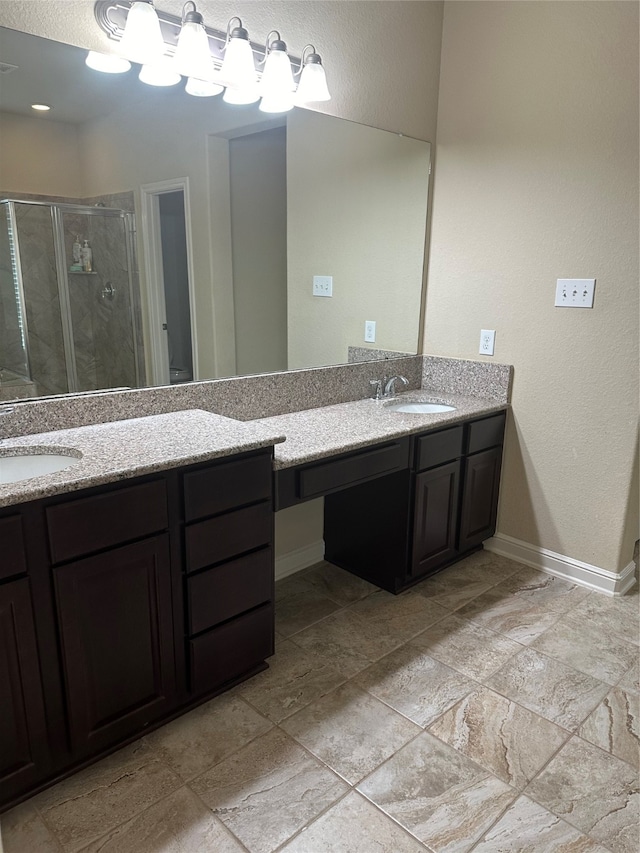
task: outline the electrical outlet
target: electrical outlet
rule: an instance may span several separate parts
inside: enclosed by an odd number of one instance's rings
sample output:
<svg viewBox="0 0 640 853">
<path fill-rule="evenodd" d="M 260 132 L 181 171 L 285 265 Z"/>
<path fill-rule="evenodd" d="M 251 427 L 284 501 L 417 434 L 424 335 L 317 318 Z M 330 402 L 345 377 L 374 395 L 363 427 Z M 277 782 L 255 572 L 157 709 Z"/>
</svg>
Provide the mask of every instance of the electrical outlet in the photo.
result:
<svg viewBox="0 0 640 853">
<path fill-rule="evenodd" d="M 493 356 L 494 354 L 495 334 L 495 330 L 481 330 L 479 354 Z"/>
<path fill-rule="evenodd" d="M 555 299 L 555 307 L 593 308 L 595 284 L 596 279 L 557 279 Z"/>
<path fill-rule="evenodd" d="M 364 342 L 375 342 L 376 338 L 376 321 L 367 320 L 365 321 L 365 325 Z"/>
<path fill-rule="evenodd" d="M 313 291 L 312 289 L 313 296 L 328 297 L 332 297 L 332 276 L 326 276 L 314 275 L 313 278 Z"/>
</svg>

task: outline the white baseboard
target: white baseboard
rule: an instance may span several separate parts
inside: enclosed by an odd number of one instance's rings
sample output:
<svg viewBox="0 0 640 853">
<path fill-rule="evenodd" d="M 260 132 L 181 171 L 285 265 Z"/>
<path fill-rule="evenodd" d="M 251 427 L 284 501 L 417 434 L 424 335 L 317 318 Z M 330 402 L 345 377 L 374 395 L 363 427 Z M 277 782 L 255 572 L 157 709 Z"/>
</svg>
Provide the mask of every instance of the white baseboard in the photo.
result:
<svg viewBox="0 0 640 853">
<path fill-rule="evenodd" d="M 299 571 L 323 560 L 324 558 L 324 541 L 320 540 L 311 544 L 276 557 L 275 562 L 275 580 L 280 580 Z"/>
<path fill-rule="evenodd" d="M 542 571 L 610 596 L 619 596 L 627 592 L 636 582 L 636 565 L 632 560 L 619 574 L 528 543 L 503 534 L 497 534 L 484 543 L 484 549 L 509 558 Z"/>
</svg>

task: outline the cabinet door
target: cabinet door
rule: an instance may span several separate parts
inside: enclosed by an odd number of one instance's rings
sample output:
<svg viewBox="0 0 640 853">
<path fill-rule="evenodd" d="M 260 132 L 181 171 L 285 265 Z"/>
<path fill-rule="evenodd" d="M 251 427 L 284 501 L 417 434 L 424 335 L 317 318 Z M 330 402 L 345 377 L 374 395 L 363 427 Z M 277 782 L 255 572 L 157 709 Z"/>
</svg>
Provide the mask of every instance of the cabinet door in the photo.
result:
<svg viewBox="0 0 640 853">
<path fill-rule="evenodd" d="M 502 454 L 502 447 L 495 447 L 489 450 L 474 454 L 466 458 L 465 463 L 461 520 L 459 538 L 459 550 L 463 552 L 478 545 L 483 541 L 493 535 L 495 531 L 497 512 L 499 484 Z"/>
<path fill-rule="evenodd" d="M 45 716 L 29 584 L 27 578 L 0 586 L 0 804 L 26 789 L 46 773 L 49 761 Z"/>
<path fill-rule="evenodd" d="M 456 531 L 460 462 L 456 461 L 432 469 L 416 475 L 412 572 L 413 577 L 424 575 L 436 570 L 454 558 L 456 554 Z"/>
<path fill-rule="evenodd" d="M 63 661 L 73 757 L 91 753 L 116 742 L 140 729 L 169 710 L 175 693 L 170 571 L 168 536 L 164 534 L 54 569 L 54 574 L 61 635 Z"/>
</svg>

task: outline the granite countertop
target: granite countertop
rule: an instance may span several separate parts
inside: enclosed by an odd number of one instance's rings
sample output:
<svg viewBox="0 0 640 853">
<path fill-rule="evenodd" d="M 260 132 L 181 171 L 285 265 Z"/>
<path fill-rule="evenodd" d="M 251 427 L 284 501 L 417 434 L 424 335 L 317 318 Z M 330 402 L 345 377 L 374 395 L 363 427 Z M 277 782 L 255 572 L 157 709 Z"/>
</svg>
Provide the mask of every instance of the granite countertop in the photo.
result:
<svg viewBox="0 0 640 853">
<path fill-rule="evenodd" d="M 7 484 L 0 484 L 0 507 L 10 505 L 126 479 L 180 466 L 201 462 L 263 447 L 284 441 L 284 433 L 262 422 L 242 422 L 200 410 L 190 410 L 17 437 L 0 442 L 0 456 L 9 455 L 16 448 L 28 448 L 28 455 L 44 451 L 59 452 L 77 458 L 81 454 L 80 461 L 61 471 Z"/>
<path fill-rule="evenodd" d="M 509 405 L 487 398 L 445 394 L 424 389 L 404 393 L 395 398 L 393 402 L 427 401 L 447 404 L 455 407 L 455 411 L 435 414 L 400 413 L 390 411 L 385 405 L 388 401 L 378 401 L 367 399 L 281 415 L 254 421 L 277 433 L 286 435 L 286 441 L 275 448 L 274 468 L 282 469 L 324 458 L 332 455 L 360 449 L 369 445 L 451 425 L 470 418 L 479 417 L 507 409 Z"/>
</svg>

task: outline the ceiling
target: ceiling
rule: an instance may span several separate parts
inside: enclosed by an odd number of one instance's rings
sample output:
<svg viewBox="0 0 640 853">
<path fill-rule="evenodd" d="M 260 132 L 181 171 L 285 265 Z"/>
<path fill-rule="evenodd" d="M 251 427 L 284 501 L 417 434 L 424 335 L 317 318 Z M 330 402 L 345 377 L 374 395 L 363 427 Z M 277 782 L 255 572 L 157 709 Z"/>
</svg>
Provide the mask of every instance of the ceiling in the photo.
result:
<svg viewBox="0 0 640 853">
<path fill-rule="evenodd" d="M 114 75 L 94 71 L 85 65 L 86 50 L 6 28 L 0 28 L 0 66 L 13 65 L 16 69 L 0 74 L 0 109 L 7 112 L 39 117 L 45 120 L 80 124 L 111 112 L 122 98 L 146 100 L 163 97 L 164 92 L 139 82 L 134 68 L 126 74 Z M 37 112 L 30 107 L 34 102 L 48 104 L 52 109 L 47 112 Z"/>
</svg>

